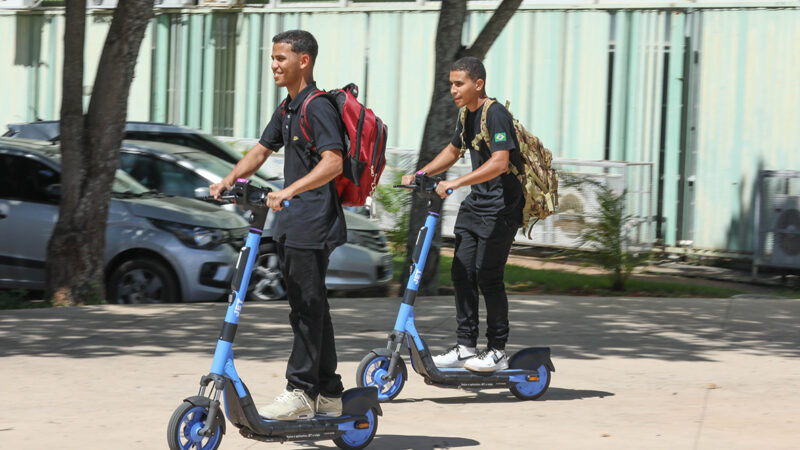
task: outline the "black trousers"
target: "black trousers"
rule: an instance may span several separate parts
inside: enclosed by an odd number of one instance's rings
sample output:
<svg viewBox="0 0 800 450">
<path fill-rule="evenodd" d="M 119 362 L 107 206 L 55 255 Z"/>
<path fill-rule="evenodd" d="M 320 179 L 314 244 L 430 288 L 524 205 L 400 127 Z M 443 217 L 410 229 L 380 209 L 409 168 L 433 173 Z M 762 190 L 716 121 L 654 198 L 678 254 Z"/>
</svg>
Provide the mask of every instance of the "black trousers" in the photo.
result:
<svg viewBox="0 0 800 450">
<path fill-rule="evenodd" d="M 479 330 L 479 288 L 484 297 L 487 315 L 486 319 L 488 346 L 495 349 L 504 349 L 509 336 L 508 302 L 503 279 L 504 271 L 512 243 L 518 227 L 508 224 L 504 218 L 500 217 L 488 224 L 489 230 L 477 230 L 471 227 L 455 227 L 455 251 L 451 274 L 454 286 L 457 318 L 457 343 L 465 346 L 476 347 Z"/>
<path fill-rule="evenodd" d="M 343 390 L 341 378 L 336 372 L 337 358 L 334 337 L 334 331 L 331 320 L 325 280 L 330 251 L 326 250 L 300 249 L 277 244 L 278 254 L 287 287 L 287 295 L 291 310 L 289 317 L 294 336 L 292 350 L 286 369 L 287 390 L 300 389 L 313 399 L 320 393 L 328 397 L 341 397 Z"/>
</svg>

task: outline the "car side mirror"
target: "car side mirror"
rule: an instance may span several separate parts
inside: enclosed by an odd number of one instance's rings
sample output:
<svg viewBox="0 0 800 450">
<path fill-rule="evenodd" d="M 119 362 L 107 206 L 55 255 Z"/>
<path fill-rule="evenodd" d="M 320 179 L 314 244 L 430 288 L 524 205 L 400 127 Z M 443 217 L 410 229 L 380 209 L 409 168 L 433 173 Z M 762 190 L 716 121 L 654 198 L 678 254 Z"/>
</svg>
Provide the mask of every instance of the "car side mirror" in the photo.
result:
<svg viewBox="0 0 800 450">
<path fill-rule="evenodd" d="M 203 200 L 207 200 L 210 195 L 210 193 L 209 188 L 205 187 L 199 187 L 194 190 L 194 197 L 197 199 Z"/>
</svg>

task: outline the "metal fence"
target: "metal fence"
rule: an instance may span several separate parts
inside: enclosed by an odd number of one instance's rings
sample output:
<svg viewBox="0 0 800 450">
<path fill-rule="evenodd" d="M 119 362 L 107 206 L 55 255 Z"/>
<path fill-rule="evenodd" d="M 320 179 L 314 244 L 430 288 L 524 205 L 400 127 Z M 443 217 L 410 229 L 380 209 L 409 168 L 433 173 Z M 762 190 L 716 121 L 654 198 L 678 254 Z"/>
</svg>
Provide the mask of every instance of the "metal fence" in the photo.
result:
<svg viewBox="0 0 800 450">
<path fill-rule="evenodd" d="M 535 224 L 530 240 L 521 229 L 514 242 L 542 246 L 549 246 L 567 248 L 578 248 L 582 246 L 581 234 L 587 225 L 597 220 L 599 186 L 608 186 L 618 195 L 625 193 L 625 215 L 628 216 L 624 230 L 628 247 L 632 250 L 652 247 L 655 241 L 653 164 L 554 158 L 553 165 L 558 171 L 560 180 L 558 213 Z M 391 148 L 387 150 L 387 166 L 380 182 L 381 185 L 392 185 L 395 173 L 412 173 L 419 150 Z M 457 190 L 445 200 L 442 211 L 442 235 L 452 237 L 456 218 L 460 204 L 471 191 L 467 188 Z M 464 156 L 448 172 L 448 179 L 454 179 L 472 170 L 469 154 Z M 396 218 L 384 212 L 380 204 L 375 206 L 375 216 L 383 229 L 390 229 L 395 225 Z"/>
</svg>

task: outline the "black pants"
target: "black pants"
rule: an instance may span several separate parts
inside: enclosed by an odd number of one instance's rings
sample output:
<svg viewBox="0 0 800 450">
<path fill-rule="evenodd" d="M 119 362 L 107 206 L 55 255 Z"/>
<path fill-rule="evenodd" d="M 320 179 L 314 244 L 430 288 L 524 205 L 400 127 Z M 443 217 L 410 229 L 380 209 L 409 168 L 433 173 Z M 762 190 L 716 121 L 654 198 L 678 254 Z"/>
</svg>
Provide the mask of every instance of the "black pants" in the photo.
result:
<svg viewBox="0 0 800 450">
<path fill-rule="evenodd" d="M 495 349 L 504 349 L 509 335 L 508 302 L 503 279 L 505 265 L 518 227 L 511 226 L 502 218 L 497 218 L 490 226 L 490 232 L 478 234 L 473 230 L 457 226 L 455 230 L 455 251 L 451 274 L 455 290 L 455 299 L 457 318 L 457 344 L 476 347 L 479 331 L 479 288 L 484 297 L 487 315 L 486 319 L 488 346 Z"/>
<path fill-rule="evenodd" d="M 337 361 L 334 337 L 334 331 L 331 321 L 325 279 L 330 251 L 324 250 L 299 249 L 278 244 L 277 249 L 287 287 L 287 296 L 291 308 L 290 321 L 294 335 L 292 351 L 286 368 L 287 390 L 301 389 L 313 399 L 320 393 L 328 397 L 340 397 L 343 390 L 340 376 L 336 373 Z"/>
</svg>

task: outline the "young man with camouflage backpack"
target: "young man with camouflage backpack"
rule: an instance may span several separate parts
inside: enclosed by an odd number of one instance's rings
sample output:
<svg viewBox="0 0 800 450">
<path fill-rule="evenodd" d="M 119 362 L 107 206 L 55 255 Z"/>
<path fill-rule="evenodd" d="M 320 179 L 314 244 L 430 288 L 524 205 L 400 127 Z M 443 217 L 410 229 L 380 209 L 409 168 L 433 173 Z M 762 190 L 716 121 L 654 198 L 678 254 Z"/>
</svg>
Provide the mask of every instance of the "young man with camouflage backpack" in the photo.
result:
<svg viewBox="0 0 800 450">
<path fill-rule="evenodd" d="M 509 367 L 504 348 L 509 335 L 508 302 L 503 279 L 505 265 L 517 231 L 523 223 L 523 209 L 527 220 L 535 209 L 539 216 L 550 215 L 554 207 L 549 195 L 549 188 L 534 201 L 531 194 L 523 188 L 537 171 L 526 170 L 513 118 L 506 108 L 487 96 L 485 90 L 486 71 L 481 61 L 473 57 L 464 57 L 452 64 L 450 74 L 451 94 L 460 111 L 454 134 L 450 143 L 428 164 L 420 170 L 430 176 L 447 171 L 469 148 L 473 171 L 453 180 L 441 181 L 436 191 L 444 199 L 447 190 L 471 185 L 471 191 L 460 207 L 455 226 L 455 251 L 451 273 L 454 286 L 457 317 L 457 344 L 433 359 L 438 367 L 464 367 L 472 371 L 491 372 Z M 478 288 L 483 293 L 487 312 L 487 349 L 477 352 L 479 299 Z M 412 184 L 415 175 L 403 176 L 403 184 Z"/>
</svg>

